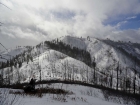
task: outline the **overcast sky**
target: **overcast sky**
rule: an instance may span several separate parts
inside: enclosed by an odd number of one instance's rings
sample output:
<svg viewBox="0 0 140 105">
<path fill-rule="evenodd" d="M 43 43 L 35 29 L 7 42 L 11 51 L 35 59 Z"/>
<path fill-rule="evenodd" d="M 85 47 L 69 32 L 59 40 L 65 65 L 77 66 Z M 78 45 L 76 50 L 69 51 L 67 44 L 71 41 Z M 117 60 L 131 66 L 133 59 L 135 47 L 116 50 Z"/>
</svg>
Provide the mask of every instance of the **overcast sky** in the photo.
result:
<svg viewBox="0 0 140 105">
<path fill-rule="evenodd" d="M 84 37 L 88 36 L 102 38 L 110 38 L 114 40 L 129 40 L 135 42 L 140 42 L 140 0 L 0 0 L 0 3 L 2 3 L 9 7 L 10 9 L 0 4 L 0 22 L 4 23 L 0 28 L 0 42 L 6 46 L 7 48 L 12 47 L 19 45 L 35 45 L 40 42 L 44 40 L 49 40 L 58 37 L 67 35 L 71 35 L 80 37 Z"/>
</svg>

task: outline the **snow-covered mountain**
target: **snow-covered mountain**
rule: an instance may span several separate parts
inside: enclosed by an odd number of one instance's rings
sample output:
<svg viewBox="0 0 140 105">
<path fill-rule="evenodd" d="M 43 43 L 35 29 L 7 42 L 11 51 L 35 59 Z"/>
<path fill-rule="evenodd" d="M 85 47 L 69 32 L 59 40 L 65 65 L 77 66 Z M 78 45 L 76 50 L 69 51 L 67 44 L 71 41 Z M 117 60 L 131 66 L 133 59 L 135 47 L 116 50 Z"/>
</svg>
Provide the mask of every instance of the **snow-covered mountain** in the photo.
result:
<svg viewBox="0 0 140 105">
<path fill-rule="evenodd" d="M 81 38 L 69 36 L 65 36 L 65 37 L 58 38 L 57 40 L 62 41 L 64 43 L 68 44 L 73 47 L 77 47 L 77 48 L 85 50 L 89 52 L 93 61 L 94 59 L 96 63 L 98 68 L 101 70 L 105 69 L 110 69 L 114 68 L 115 69 L 118 64 L 117 62 L 119 62 L 120 66 L 120 70 L 121 68 L 122 70 L 127 67 L 131 69 L 134 68 L 139 72 L 140 70 L 139 61 L 140 63 L 140 44 L 136 43 L 126 42 L 120 42 L 122 41 L 116 42 L 112 41 L 108 39 L 107 40 L 103 40 L 95 38 Z M 136 57 L 136 62 L 135 60 Z"/>
<path fill-rule="evenodd" d="M 135 48 L 133 48 L 133 45 L 131 44 L 115 42 L 108 40 L 102 40 L 95 38 L 81 38 L 69 36 L 65 36 L 51 41 L 57 45 L 57 42 L 62 42 L 67 45 L 81 49 L 82 53 L 85 49 L 85 51 L 90 52 L 89 53 L 91 57 L 91 62 L 95 62 L 96 63 L 96 67 L 91 66 L 86 64 L 83 60 L 72 57 L 67 55 L 65 52 L 65 55 L 62 47 L 63 52 L 57 51 L 53 49 L 48 45 L 44 43 L 42 43 L 34 47 L 32 47 L 30 51 L 28 51 L 27 55 L 23 57 L 19 56 L 26 60 L 22 60 L 22 65 L 18 66 L 7 67 L 3 69 L 0 70 L 2 75 L 3 72 L 3 77 L 5 80 L 5 82 L 12 83 L 10 84 L 19 82 L 21 83 L 28 82 L 33 77 L 37 79 L 37 81 L 42 80 L 58 79 L 65 80 L 65 79 L 70 80 L 74 80 L 86 82 L 91 83 L 91 84 L 95 82 L 94 73 L 96 73 L 95 77 L 97 78 L 96 82 L 100 85 L 104 85 L 109 87 L 111 84 L 111 87 L 116 89 L 116 85 L 118 81 L 119 89 L 120 87 L 122 88 L 129 79 L 130 83 L 131 87 L 132 87 L 134 78 L 135 77 L 136 86 L 138 87 L 140 82 L 139 73 L 135 74 L 135 69 L 140 72 L 139 66 L 134 62 L 133 58 L 132 58 L 127 55 L 125 55 L 121 49 L 120 51 L 120 46 L 125 47 L 127 51 L 131 51 L 131 53 L 135 56 L 139 57 L 139 45 L 135 45 Z M 21 54 L 23 51 L 27 52 L 28 48 L 22 48 L 20 49 L 11 50 L 7 53 L 14 56 L 17 54 Z M 33 59 L 30 59 L 29 55 L 33 57 Z M 130 50 L 132 46 L 133 50 L 132 51 Z M 118 75 L 120 80 L 118 80 L 117 81 Z M 129 46 L 128 48 L 123 45 Z M 76 55 L 74 54 L 70 54 L 74 56 Z"/>
<path fill-rule="evenodd" d="M 11 83 L 16 83 L 20 81 L 21 83 L 28 82 L 29 82 L 32 77 L 36 78 L 38 82 L 40 79 L 40 69 L 41 71 L 41 78 L 42 80 L 59 79 L 63 80 L 66 79 L 71 79 L 81 81 L 87 81 L 88 78 L 88 81 L 93 81 L 91 80 L 93 69 L 88 66 L 82 62 L 68 56 L 64 54 L 54 50 L 49 49 L 43 52 L 38 56 L 34 56 L 33 62 L 31 61 L 30 60 L 27 65 L 27 62 L 22 63 L 22 66 L 19 68 L 15 68 L 13 65 L 12 69 L 13 71 L 8 74 L 9 69 L 11 72 L 11 68 L 8 67 L 4 69 L 4 78 L 8 77 L 8 75 L 11 75 L 13 77 L 10 79 Z M 33 51 L 30 53 L 34 54 L 35 52 L 35 50 L 31 50 Z M 88 73 L 87 75 L 87 71 L 88 69 Z"/>
<path fill-rule="evenodd" d="M 14 65 L 10 67 L 0 68 L 0 82 L 4 84 L 8 84 L 23 83 L 29 82 L 31 78 L 36 78 L 37 81 L 44 80 L 42 81 L 49 80 L 67 80 L 82 81 L 83 83 L 87 83 L 96 85 L 96 84 L 107 87 L 111 88 L 116 89 L 118 83 L 118 89 L 123 90 L 128 90 L 133 92 L 134 82 L 135 80 L 135 93 L 139 93 L 140 80 L 138 72 L 140 71 L 139 63 L 140 57 L 140 44 L 135 43 L 119 42 L 115 42 L 108 39 L 104 40 L 99 39 L 95 38 L 81 38 L 69 36 L 58 38 L 49 42 L 49 43 L 53 43 L 52 46 L 45 42 L 33 47 L 22 47 L 14 49 L 11 49 L 5 52 L 1 52 L 1 54 L 5 59 L 0 59 L 0 62 L 6 62 L 6 59 L 14 58 Z M 84 54 L 89 58 L 88 54 L 90 54 L 91 60 L 90 61 L 96 63 L 95 67 L 87 63 L 87 59 L 83 57 L 84 58 L 78 58 L 84 56 Z M 70 48 L 69 49 L 63 48 L 62 49 L 62 45 L 57 45 L 62 43 Z M 74 53 L 81 50 L 82 54 L 77 55 Z M 89 100 L 91 104 L 93 101 Z M 75 88 L 75 86 L 70 86 Z M 136 70 L 138 71 L 136 74 Z M 15 58 L 13 57 L 18 56 Z"/>
<path fill-rule="evenodd" d="M 17 55 L 22 54 L 20 53 L 24 53 L 23 52 L 28 50 L 28 47 L 18 47 L 16 48 L 8 49 L 8 51 L 1 51 L 0 53 L 0 57 L 3 57 L 1 58 L 0 58 L 0 62 L 6 62 L 6 61 L 11 59 Z"/>
</svg>

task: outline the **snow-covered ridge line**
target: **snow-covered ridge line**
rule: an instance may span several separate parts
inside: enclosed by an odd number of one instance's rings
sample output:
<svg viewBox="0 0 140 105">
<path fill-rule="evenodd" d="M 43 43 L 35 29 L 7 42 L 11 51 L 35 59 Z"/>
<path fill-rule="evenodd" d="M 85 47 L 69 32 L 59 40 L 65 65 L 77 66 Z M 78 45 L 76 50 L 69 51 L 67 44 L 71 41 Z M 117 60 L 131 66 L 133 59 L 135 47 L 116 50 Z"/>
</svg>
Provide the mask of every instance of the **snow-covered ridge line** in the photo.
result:
<svg viewBox="0 0 140 105">
<path fill-rule="evenodd" d="M 84 63 L 80 61 L 70 57 L 58 51 L 53 50 L 49 48 L 42 43 L 38 46 L 31 49 L 30 55 L 33 56 L 33 60 L 28 60 L 27 62 L 23 62 L 21 67 L 17 68 L 16 67 L 10 68 L 9 67 L 4 69 L 5 73 L 4 72 L 4 77 L 6 81 L 10 81 L 11 84 L 20 82 L 21 83 L 27 82 L 33 77 L 37 79 L 37 81 L 39 81 L 41 76 L 41 80 L 59 79 L 63 79 L 62 80 L 66 79 L 70 80 L 74 78 L 74 80 L 81 81 L 87 81 L 90 83 L 94 84 L 96 80 L 96 82 L 100 85 L 102 85 L 116 89 L 116 88 L 121 89 L 133 89 L 134 77 L 136 77 L 135 81 L 136 87 L 136 92 L 139 92 L 138 87 L 139 85 L 140 87 L 140 82 L 139 75 L 135 73 L 133 69 L 134 63 L 129 59 L 127 57 L 124 59 L 125 56 L 118 51 L 113 47 L 97 39 L 87 38 L 89 39 L 82 39 L 84 38 L 79 39 L 73 37 L 71 38 L 70 36 L 65 39 L 58 40 L 63 42 L 64 43 L 68 42 L 72 44 L 70 45 L 78 48 L 78 46 L 85 45 L 86 47 L 81 46 L 81 49 L 84 49 L 89 52 L 92 58 L 92 60 L 96 62 L 96 67 L 92 68 L 88 66 Z M 9 74 L 12 77 L 7 78 Z M 126 86 L 127 83 L 129 83 L 129 86 Z M 116 85 L 118 82 L 118 88 Z M 117 79 L 118 77 L 119 75 L 119 80 Z M 41 75 L 40 76 L 40 73 L 41 70 Z"/>
<path fill-rule="evenodd" d="M 23 53 L 23 52 L 28 50 L 28 47 L 18 47 L 16 48 L 8 49 L 8 51 L 4 51 L 0 52 L 0 55 L 4 58 L 6 59 L 0 59 L 0 62 L 6 62 L 6 61 L 11 59 L 16 56 Z"/>
<path fill-rule="evenodd" d="M 114 42 L 115 43 L 114 46 L 110 45 L 109 42 L 110 40 L 106 41 L 109 43 L 105 43 L 104 40 L 96 39 L 97 38 L 92 38 L 88 37 L 87 39 L 85 38 L 80 38 L 68 36 L 64 37 L 63 37 L 57 40 L 64 42 L 62 43 L 65 43 L 73 47 L 77 47 L 77 48 L 85 50 L 89 52 L 93 61 L 95 60 L 97 64 L 98 68 L 105 69 L 112 64 L 113 64 L 114 60 L 117 62 L 121 62 L 120 63 L 121 68 L 127 67 L 132 68 L 134 68 L 135 64 L 135 62 L 131 59 L 132 58 L 127 56 L 122 52 L 120 52 L 122 51 L 118 49 L 118 45 Z M 140 55 L 136 51 L 134 48 L 135 53 L 134 53 L 138 58 Z M 137 64 L 137 71 L 140 71 L 140 68 Z M 139 47 L 136 48 L 139 49 L 140 49 L 140 44 Z M 133 49 L 132 47 L 134 46 L 129 46 Z M 130 50 L 125 50 L 128 51 L 132 51 Z"/>
</svg>

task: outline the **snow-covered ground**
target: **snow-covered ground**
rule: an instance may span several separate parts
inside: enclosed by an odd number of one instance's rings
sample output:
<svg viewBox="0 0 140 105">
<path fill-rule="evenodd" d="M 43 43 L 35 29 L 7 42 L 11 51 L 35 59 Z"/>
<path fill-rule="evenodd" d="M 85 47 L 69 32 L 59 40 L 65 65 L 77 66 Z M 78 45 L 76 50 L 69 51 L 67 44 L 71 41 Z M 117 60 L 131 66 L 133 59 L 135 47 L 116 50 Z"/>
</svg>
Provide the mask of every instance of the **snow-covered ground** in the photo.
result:
<svg viewBox="0 0 140 105">
<path fill-rule="evenodd" d="M 74 93 L 70 95 L 63 95 L 49 94 L 43 94 L 43 97 L 40 98 L 35 96 L 17 95 L 18 99 L 15 100 L 18 102 L 14 102 L 16 103 L 11 105 L 64 105 L 62 104 L 67 105 L 134 105 L 133 102 L 133 100 L 127 100 L 128 104 L 126 104 L 125 100 L 122 99 L 124 98 L 120 98 L 113 96 L 115 97 L 108 99 L 110 100 L 106 100 L 105 96 L 102 91 L 103 90 L 88 87 L 82 86 L 77 85 L 63 84 L 63 87 L 62 84 L 55 84 L 47 85 L 43 85 L 43 87 L 53 87 L 57 89 L 60 89 L 62 85 L 62 89 L 72 92 Z M 13 98 L 10 98 L 14 95 L 10 94 L 8 97 L 9 100 Z M 65 102 L 62 100 L 60 99 L 65 99 L 66 102 Z M 22 93 L 22 90 L 16 90 L 17 91 L 21 91 Z M 7 91 L 9 91 L 12 89 L 8 90 L 7 88 Z M 39 87 L 41 86 L 37 86 L 35 87 Z M 11 90 L 14 91 L 16 91 L 15 90 Z M 7 105 L 9 105 L 8 103 Z M 112 99 L 114 100 L 111 100 Z"/>
</svg>

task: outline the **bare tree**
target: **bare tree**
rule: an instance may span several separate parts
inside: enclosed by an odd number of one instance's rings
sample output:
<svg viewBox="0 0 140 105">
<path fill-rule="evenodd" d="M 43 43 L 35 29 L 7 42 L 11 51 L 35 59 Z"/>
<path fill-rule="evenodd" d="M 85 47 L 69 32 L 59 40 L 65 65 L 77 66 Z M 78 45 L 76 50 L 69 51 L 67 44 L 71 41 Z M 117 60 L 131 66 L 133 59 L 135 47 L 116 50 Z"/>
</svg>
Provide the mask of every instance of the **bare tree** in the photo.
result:
<svg viewBox="0 0 140 105">
<path fill-rule="evenodd" d="M 118 75 L 119 67 L 119 63 L 118 61 L 117 72 L 117 81 L 116 88 L 118 91 L 118 78 L 119 80 Z"/>
<path fill-rule="evenodd" d="M 74 67 L 74 63 L 73 65 L 73 82 L 75 80 L 74 77 L 74 70 L 75 72 Z"/>
<path fill-rule="evenodd" d="M 87 84 L 88 82 L 88 78 L 89 80 L 88 75 L 89 75 L 88 72 L 88 65 L 87 67 L 87 74 L 86 72 L 87 76 Z"/>
<path fill-rule="evenodd" d="M 0 84 L 3 85 L 4 83 L 4 71 L 3 73 L 4 69 L 2 67 L 0 77 Z"/>
</svg>

